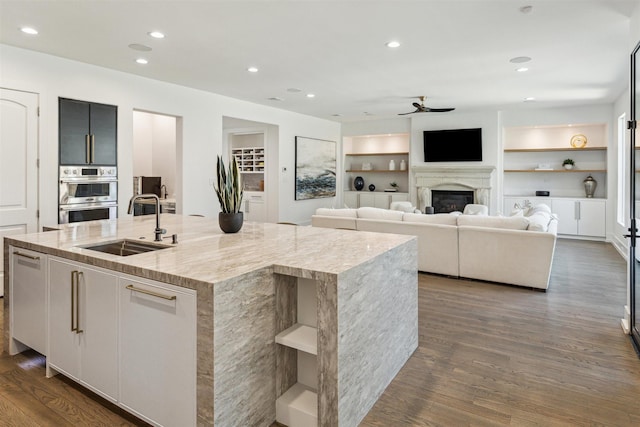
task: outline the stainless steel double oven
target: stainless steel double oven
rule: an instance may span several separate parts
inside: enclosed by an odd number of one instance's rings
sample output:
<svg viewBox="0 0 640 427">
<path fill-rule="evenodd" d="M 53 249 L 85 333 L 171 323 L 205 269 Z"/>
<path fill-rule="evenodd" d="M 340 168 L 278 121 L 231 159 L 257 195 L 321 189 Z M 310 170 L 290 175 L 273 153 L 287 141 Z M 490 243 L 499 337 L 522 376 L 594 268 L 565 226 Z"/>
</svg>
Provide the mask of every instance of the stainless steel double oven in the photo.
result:
<svg viewBox="0 0 640 427">
<path fill-rule="evenodd" d="M 113 166 L 99 166 L 95 167 L 79 166 L 60 166 L 59 177 L 59 223 L 63 224 L 102 219 L 112 219 L 117 217 L 117 168 Z"/>
</svg>

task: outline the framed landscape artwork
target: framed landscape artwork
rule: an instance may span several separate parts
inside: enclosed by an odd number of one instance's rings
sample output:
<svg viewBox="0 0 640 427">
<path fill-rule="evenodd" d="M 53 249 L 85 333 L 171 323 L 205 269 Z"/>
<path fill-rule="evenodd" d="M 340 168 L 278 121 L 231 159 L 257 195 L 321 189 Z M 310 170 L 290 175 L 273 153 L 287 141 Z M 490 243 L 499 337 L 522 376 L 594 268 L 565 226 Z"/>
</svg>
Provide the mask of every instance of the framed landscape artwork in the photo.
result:
<svg viewBox="0 0 640 427">
<path fill-rule="evenodd" d="M 295 141 L 296 150 L 295 155 L 296 168 L 295 185 L 295 200 L 302 200 L 319 198 L 334 197 L 336 194 L 336 142 L 332 141 L 296 136 Z"/>
</svg>

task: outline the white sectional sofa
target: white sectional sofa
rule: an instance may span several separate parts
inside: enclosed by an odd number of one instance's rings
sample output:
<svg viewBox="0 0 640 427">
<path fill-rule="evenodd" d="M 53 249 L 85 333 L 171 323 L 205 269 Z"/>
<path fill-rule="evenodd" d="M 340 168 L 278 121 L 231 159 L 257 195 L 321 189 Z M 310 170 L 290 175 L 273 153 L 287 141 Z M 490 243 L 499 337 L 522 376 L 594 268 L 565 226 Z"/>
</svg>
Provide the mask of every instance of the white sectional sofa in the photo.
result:
<svg viewBox="0 0 640 427">
<path fill-rule="evenodd" d="M 418 270 L 426 272 L 505 283 L 541 289 L 548 289 L 557 232 L 557 220 L 545 205 L 538 205 L 523 213 L 508 217 L 442 214 L 427 215 L 367 207 L 356 209 L 318 209 L 312 217 L 312 226 L 409 235 L 415 235 L 418 239 Z"/>
</svg>

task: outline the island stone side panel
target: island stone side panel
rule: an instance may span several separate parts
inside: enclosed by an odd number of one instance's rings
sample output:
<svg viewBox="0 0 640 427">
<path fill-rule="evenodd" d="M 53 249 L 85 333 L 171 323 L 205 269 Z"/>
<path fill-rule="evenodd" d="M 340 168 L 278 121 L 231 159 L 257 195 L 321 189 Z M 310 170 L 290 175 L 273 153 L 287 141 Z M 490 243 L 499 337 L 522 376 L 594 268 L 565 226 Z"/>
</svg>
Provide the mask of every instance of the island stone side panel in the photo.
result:
<svg viewBox="0 0 640 427">
<path fill-rule="evenodd" d="M 418 346 L 418 301 L 417 240 L 414 239 L 338 276 L 337 318 L 338 324 L 337 350 L 338 354 L 338 426 L 357 426 L 365 416 Z"/>
<path fill-rule="evenodd" d="M 275 279 L 271 269 L 265 268 L 214 285 L 214 335 L 214 426 L 269 426 L 275 419 L 276 383 L 275 376 L 276 356 L 275 333 L 276 322 L 275 315 Z"/>
</svg>

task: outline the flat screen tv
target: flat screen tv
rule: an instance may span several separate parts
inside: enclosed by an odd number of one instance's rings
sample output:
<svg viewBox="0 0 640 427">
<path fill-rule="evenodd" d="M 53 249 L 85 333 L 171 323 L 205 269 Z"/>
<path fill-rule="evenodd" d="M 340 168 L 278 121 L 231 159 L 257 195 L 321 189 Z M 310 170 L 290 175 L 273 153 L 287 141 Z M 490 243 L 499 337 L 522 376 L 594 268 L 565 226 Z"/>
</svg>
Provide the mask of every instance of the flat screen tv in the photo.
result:
<svg viewBox="0 0 640 427">
<path fill-rule="evenodd" d="M 455 162 L 482 161 L 482 135 L 481 128 L 472 128 L 470 129 L 434 130 L 424 131 L 424 148 L 425 162 Z"/>
</svg>

